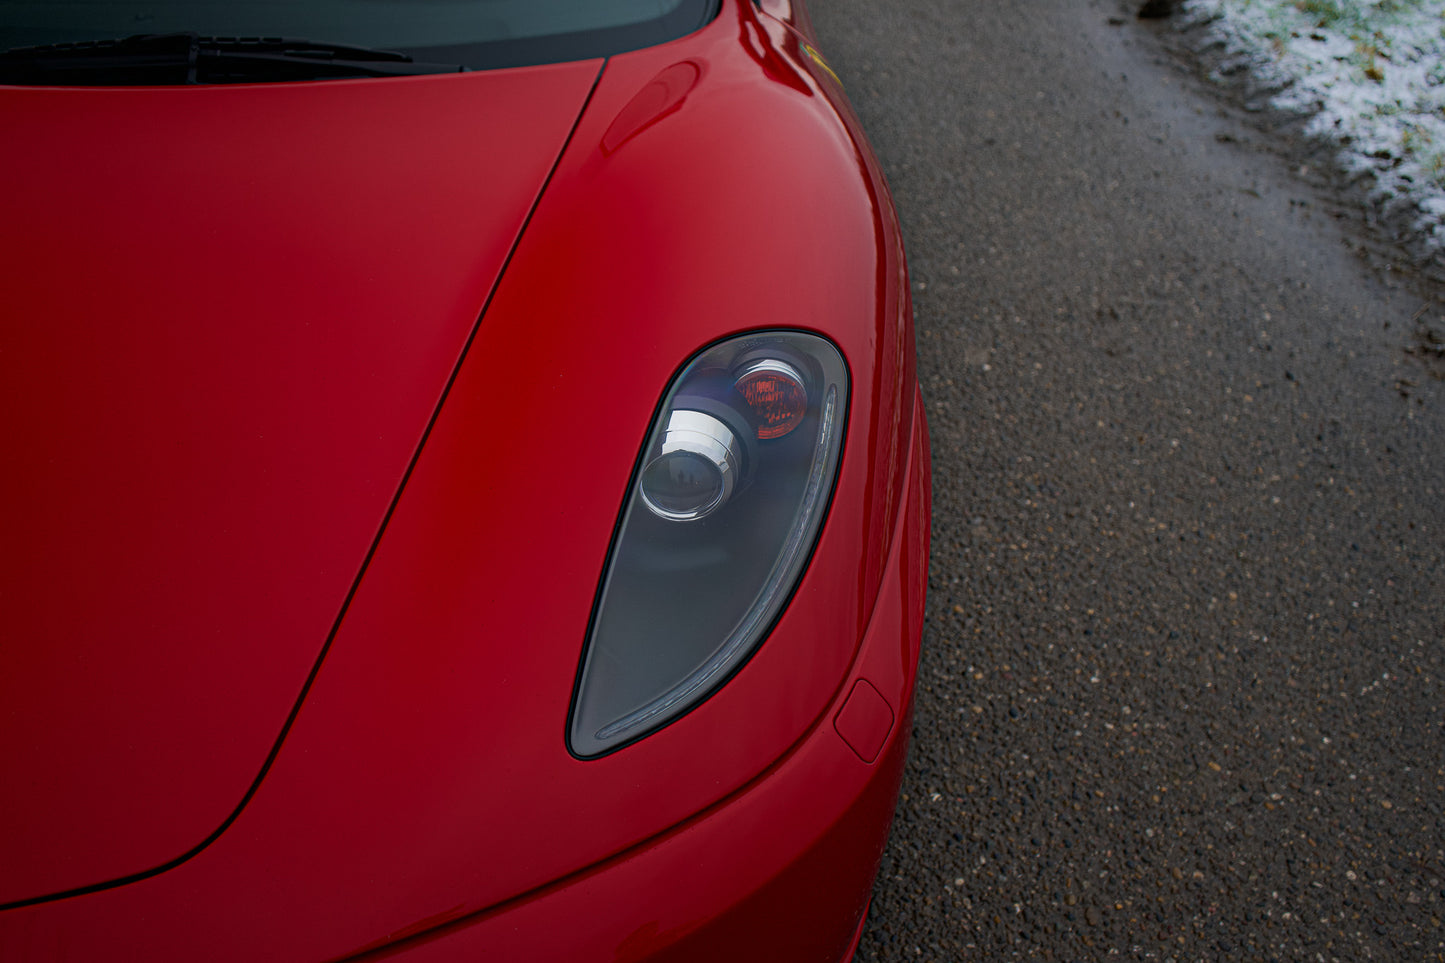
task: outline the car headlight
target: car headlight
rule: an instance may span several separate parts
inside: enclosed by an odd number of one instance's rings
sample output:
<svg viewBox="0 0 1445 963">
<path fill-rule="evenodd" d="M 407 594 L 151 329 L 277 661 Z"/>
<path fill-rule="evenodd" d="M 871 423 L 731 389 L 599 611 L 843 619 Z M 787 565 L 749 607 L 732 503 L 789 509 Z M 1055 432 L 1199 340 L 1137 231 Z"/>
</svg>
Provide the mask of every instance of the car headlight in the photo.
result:
<svg viewBox="0 0 1445 963">
<path fill-rule="evenodd" d="M 587 758 L 614 750 L 671 721 L 707 697 L 747 660 L 778 617 L 806 564 L 827 507 L 840 456 L 848 391 L 847 370 L 840 352 L 824 338 L 799 332 L 771 331 L 733 338 L 708 348 L 689 362 L 671 382 L 647 438 L 607 561 L 576 686 L 569 727 L 570 749 Z"/>
</svg>

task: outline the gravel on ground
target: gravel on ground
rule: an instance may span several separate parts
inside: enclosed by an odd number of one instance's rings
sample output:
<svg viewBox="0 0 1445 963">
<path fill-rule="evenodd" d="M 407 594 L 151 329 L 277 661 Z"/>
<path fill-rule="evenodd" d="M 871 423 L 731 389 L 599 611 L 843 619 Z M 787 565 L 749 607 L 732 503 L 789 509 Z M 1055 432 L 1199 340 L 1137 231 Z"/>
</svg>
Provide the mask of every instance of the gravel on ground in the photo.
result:
<svg viewBox="0 0 1445 963">
<path fill-rule="evenodd" d="M 1371 269 L 1334 201 L 1259 141 L 1263 136 L 1114 0 L 982 2 L 814 0 L 822 51 L 843 81 L 888 171 L 906 231 L 935 464 L 934 554 L 911 759 L 858 960 L 1445 960 L 1445 909 L 1445 390 L 1427 332 L 1445 320 L 1445 294 L 1420 276 Z"/>
</svg>

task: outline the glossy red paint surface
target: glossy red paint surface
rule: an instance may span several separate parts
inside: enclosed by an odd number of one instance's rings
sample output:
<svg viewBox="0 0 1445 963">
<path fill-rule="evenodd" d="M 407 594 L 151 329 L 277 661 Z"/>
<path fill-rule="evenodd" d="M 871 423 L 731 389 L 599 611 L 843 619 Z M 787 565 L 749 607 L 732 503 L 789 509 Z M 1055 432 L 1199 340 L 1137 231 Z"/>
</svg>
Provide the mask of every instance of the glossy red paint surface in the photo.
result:
<svg viewBox="0 0 1445 963">
<path fill-rule="evenodd" d="M 758 6 L 765 14 L 794 28 L 806 39 L 810 41 L 814 39 L 813 27 L 807 10 L 800 0 L 758 0 Z"/>
<path fill-rule="evenodd" d="M 6 643 L 0 650 L 0 773 L 0 904 L 59 892 L 154 868 L 201 844 L 238 806 L 264 764 L 338 616 L 505 257 L 584 103 L 599 63 L 442 80 L 201 89 L 67 90 L 0 88 L 0 108 L 12 147 L 0 162 L 9 189 L 0 201 L 5 306 L 0 395 L 7 469 L 0 477 L 0 595 Z M 506 151 L 494 147 L 493 130 L 510 131 Z"/>
<path fill-rule="evenodd" d="M 919 405 L 907 479 L 907 504 L 893 537 L 885 582 L 847 683 L 820 722 L 779 761 L 746 786 L 694 818 L 606 862 L 509 903 L 366 956 L 365 960 L 398 959 L 429 963 L 471 959 L 540 960 L 568 963 L 608 960 L 618 963 L 729 963 L 743 958 L 804 963 L 843 963 L 854 948 L 890 822 L 905 759 L 926 584 L 930 489 L 927 438 Z M 856 685 L 867 686 L 894 706 L 899 719 L 873 765 L 863 764 L 828 723 Z"/>
<path fill-rule="evenodd" d="M 911 324 L 899 232 L 879 174 L 829 71 L 785 23 L 730 0 L 717 21 L 683 41 L 611 58 L 514 253 L 273 765 L 233 823 L 210 844 L 166 872 L 82 896 L 0 912 L 0 958 L 329 958 L 381 948 L 406 937 L 511 917 L 563 933 L 591 890 L 548 903 L 621 864 L 653 867 L 639 853 L 736 855 L 741 828 L 785 857 L 759 876 L 741 859 L 703 877 L 656 933 L 582 927 L 590 946 L 639 960 L 688 953 L 687 933 L 723 946 L 760 927 L 782 938 L 778 894 L 805 881 L 822 887 L 792 915 L 814 921 L 840 953 L 855 931 L 887 825 L 906 739 L 927 549 L 926 439 L 915 403 Z M 771 326 L 814 330 L 836 341 L 852 376 L 847 438 L 833 505 L 808 571 L 773 633 L 738 675 L 698 708 L 653 735 L 602 759 L 580 762 L 565 749 L 566 713 L 597 584 L 635 461 L 661 393 L 680 364 L 705 344 L 732 333 Z M 840 739 L 831 721 L 858 678 L 866 677 L 899 717 L 871 768 Z M 603 887 L 636 911 L 678 888 L 642 869 Z M 839 789 L 830 816 L 773 777 L 790 766 Z M 492 216 L 488 205 L 466 196 L 447 213 L 456 224 Z M 221 714 L 239 707 L 223 683 L 199 690 Z M 697 815 L 743 812 L 741 824 Z M 692 849 L 667 849 L 662 841 L 684 838 Z"/>
<path fill-rule="evenodd" d="M 859 680 L 854 686 L 846 701 L 834 717 L 834 730 L 864 762 L 871 763 L 877 758 L 891 732 L 895 717 L 891 706 L 867 680 Z"/>
</svg>

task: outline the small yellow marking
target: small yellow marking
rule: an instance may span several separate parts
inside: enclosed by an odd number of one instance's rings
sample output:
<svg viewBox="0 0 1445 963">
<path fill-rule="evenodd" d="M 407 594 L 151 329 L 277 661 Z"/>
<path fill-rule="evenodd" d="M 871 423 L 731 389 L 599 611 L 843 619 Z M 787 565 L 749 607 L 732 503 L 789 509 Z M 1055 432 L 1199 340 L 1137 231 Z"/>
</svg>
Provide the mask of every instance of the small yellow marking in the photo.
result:
<svg viewBox="0 0 1445 963">
<path fill-rule="evenodd" d="M 837 83 L 842 88 L 841 80 L 838 76 L 817 51 L 812 46 L 805 43 L 802 45 L 805 53 Z"/>
</svg>

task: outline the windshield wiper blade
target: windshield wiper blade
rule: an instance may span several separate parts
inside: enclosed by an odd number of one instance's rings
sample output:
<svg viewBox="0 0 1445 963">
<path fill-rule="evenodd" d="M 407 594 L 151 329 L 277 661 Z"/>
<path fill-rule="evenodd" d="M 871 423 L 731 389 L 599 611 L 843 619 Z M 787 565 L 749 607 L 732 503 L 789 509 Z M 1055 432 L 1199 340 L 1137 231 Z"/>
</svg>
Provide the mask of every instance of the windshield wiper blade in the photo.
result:
<svg viewBox="0 0 1445 963">
<path fill-rule="evenodd" d="M 461 72 L 468 69 L 461 65 L 420 63 L 399 52 L 287 38 L 243 38 L 203 37 L 190 33 L 136 35 L 120 39 L 13 48 L 0 53 L 0 83 L 34 85 L 154 85 L 264 82 L 361 77 L 379 77 Z"/>
</svg>

